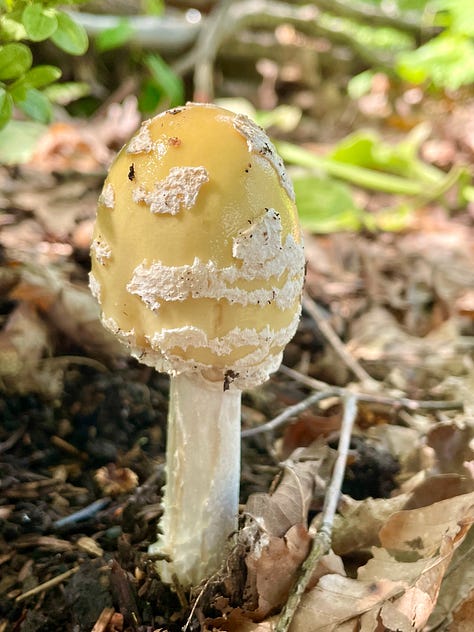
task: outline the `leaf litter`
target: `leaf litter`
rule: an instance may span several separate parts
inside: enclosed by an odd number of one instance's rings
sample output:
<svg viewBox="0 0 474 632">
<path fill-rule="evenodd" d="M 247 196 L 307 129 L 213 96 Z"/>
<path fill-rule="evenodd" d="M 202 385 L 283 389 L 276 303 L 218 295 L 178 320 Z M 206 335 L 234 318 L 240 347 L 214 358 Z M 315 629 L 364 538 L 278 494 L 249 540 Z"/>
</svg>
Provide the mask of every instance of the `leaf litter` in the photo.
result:
<svg viewBox="0 0 474 632">
<path fill-rule="evenodd" d="M 275 432 L 254 435 L 243 442 L 242 514 L 238 538 L 221 573 L 184 599 L 159 582 L 145 553 L 159 516 L 168 380 L 124 357 L 116 342 L 100 327 L 97 308 L 86 287 L 88 244 L 100 182 L 115 147 L 124 141 L 113 123 L 121 112 L 115 108 L 89 129 L 52 128 L 28 166 L 14 171 L 2 169 L 0 252 L 0 477 L 0 629 L 35 630 L 169 630 L 188 629 L 272 632 L 312 544 L 335 457 L 334 446 L 341 426 L 338 396 L 323 400 Z M 292 624 L 290 631 L 465 630 L 473 611 L 474 429 L 472 342 L 474 314 L 473 231 L 469 214 L 452 216 L 434 204 L 421 210 L 405 233 L 307 235 L 307 292 L 353 359 L 377 382 L 372 401 L 361 400 L 349 454 L 347 474 L 332 533 L 332 550 L 320 559 Z M 365 389 L 306 312 L 296 337 L 286 351 L 285 362 L 304 376 L 363 395 Z M 244 400 L 244 428 L 254 427 L 308 396 L 308 385 L 281 373 Z M 462 400 L 464 409 L 409 408 L 402 398 L 440 402 Z M 128 127 L 137 126 L 133 107 L 125 104 Z M 63 151 L 65 138 L 75 138 L 70 156 Z M 432 143 L 424 151 L 441 151 Z M 360 483 L 356 491 L 351 476 Z"/>
</svg>

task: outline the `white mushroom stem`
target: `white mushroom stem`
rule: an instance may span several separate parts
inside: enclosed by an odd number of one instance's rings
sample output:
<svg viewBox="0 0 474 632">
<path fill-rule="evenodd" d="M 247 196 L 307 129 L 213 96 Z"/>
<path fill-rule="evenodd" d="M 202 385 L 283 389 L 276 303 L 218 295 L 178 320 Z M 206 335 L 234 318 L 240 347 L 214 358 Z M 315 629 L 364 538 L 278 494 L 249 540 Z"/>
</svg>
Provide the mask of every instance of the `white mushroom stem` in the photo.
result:
<svg viewBox="0 0 474 632">
<path fill-rule="evenodd" d="M 196 585 L 216 571 L 224 559 L 230 543 L 230 537 L 237 527 L 240 473 L 240 443 L 241 391 L 236 389 L 224 390 L 222 383 L 213 384 L 195 376 L 183 374 L 171 377 L 168 425 L 166 470 L 167 478 L 163 500 L 164 513 L 160 523 L 158 541 L 150 546 L 149 553 L 167 556 L 170 561 L 157 561 L 158 570 L 163 581 L 170 583 L 176 578 L 182 586 Z"/>
</svg>

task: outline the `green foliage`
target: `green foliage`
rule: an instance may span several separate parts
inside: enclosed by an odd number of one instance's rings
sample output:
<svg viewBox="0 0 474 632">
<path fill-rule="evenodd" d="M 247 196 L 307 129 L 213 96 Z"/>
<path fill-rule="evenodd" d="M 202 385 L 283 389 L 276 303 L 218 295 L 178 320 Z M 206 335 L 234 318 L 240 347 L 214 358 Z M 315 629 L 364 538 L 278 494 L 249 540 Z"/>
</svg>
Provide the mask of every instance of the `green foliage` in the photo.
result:
<svg viewBox="0 0 474 632">
<path fill-rule="evenodd" d="M 95 44 L 98 52 L 104 52 L 121 47 L 129 41 L 134 32 L 128 20 L 124 18 L 119 22 L 117 26 L 106 29 L 100 33 L 98 35 L 95 40 Z"/>
<path fill-rule="evenodd" d="M 436 88 L 454 90 L 474 82 L 474 19 L 474 3 L 470 0 L 431 0 L 422 7 L 430 15 L 434 16 L 433 21 L 434 25 L 442 27 L 443 31 L 413 51 L 407 51 L 397 56 L 396 71 L 402 78 L 415 84 L 430 83 Z"/>
<path fill-rule="evenodd" d="M 88 48 L 88 39 L 85 30 L 79 25 L 64 11 L 56 7 L 65 4 L 59 0 L 0 0 L 0 129 L 6 126 L 11 118 L 14 106 L 18 107 L 26 116 L 42 123 L 50 122 L 52 115 L 51 102 L 44 89 L 58 80 L 61 75 L 60 69 L 51 65 L 32 66 L 33 58 L 28 42 L 39 42 L 49 39 L 61 50 L 72 55 L 83 55 Z"/>
<path fill-rule="evenodd" d="M 419 84 L 429 81 L 437 88 L 445 88 L 454 90 L 474 82 L 474 43 L 471 38 L 462 34 L 446 31 L 428 42 L 416 50 L 400 54 L 397 61 L 396 69 L 401 78 L 415 84 Z"/>
<path fill-rule="evenodd" d="M 307 230 L 318 233 L 330 233 L 340 231 L 356 231 L 361 229 L 363 225 L 364 212 L 354 201 L 351 190 L 343 183 L 321 177 L 306 174 L 293 176 L 293 180 L 299 217 L 302 224 Z"/>
<path fill-rule="evenodd" d="M 4 128 L 0 130 L 0 164 L 13 165 L 19 164 L 27 161 L 31 158 L 40 138 L 45 132 L 47 128 L 44 124 L 32 121 L 24 121 L 10 120 L 8 124 Z"/>
<path fill-rule="evenodd" d="M 159 103 L 165 103 L 167 107 L 172 107 L 180 105 L 184 102 L 184 89 L 182 81 L 172 70 L 160 56 L 156 54 L 148 54 L 143 59 L 143 63 L 150 73 L 149 77 L 143 82 L 141 94 L 139 96 L 139 106 L 142 112 L 147 113 L 153 112 L 157 107 Z"/>
</svg>

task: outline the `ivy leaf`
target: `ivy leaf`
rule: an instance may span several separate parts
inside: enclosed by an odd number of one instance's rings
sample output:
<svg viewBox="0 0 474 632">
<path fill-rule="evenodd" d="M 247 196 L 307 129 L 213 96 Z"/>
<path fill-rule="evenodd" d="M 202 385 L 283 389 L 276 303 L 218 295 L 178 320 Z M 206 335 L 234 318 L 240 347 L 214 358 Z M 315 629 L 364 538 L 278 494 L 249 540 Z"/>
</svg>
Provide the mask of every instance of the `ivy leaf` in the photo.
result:
<svg viewBox="0 0 474 632">
<path fill-rule="evenodd" d="M 10 43 L 0 47 L 0 80 L 4 80 L 15 79 L 25 73 L 30 67 L 32 63 L 32 54 L 28 47 L 20 43 Z"/>
<path fill-rule="evenodd" d="M 57 18 L 58 26 L 51 38 L 55 45 L 64 51 L 72 55 L 83 55 L 86 51 L 88 47 L 88 37 L 84 28 L 73 20 L 69 15 L 63 12 L 57 12 Z"/>
<path fill-rule="evenodd" d="M 7 124 L 11 117 L 13 106 L 12 98 L 8 92 L 4 88 L 0 87 L 0 130 Z"/>
<path fill-rule="evenodd" d="M 43 123 L 49 123 L 52 118 L 52 107 L 50 102 L 46 96 L 39 91 L 33 88 L 26 90 L 26 98 L 18 103 L 18 107 L 29 117 L 36 121 Z"/>
<path fill-rule="evenodd" d="M 32 3 L 34 4 L 27 5 L 23 11 L 22 17 L 22 21 L 28 36 L 34 42 L 42 41 L 52 36 L 58 26 L 58 21 L 56 17 L 56 12 L 52 9 L 44 8 L 40 3 Z"/>
</svg>

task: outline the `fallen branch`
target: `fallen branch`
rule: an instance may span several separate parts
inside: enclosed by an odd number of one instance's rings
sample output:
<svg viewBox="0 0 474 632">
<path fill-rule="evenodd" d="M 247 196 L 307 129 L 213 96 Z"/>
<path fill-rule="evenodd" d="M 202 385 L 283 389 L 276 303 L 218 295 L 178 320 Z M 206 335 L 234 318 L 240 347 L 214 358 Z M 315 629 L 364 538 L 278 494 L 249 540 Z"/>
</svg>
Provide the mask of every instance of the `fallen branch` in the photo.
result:
<svg viewBox="0 0 474 632">
<path fill-rule="evenodd" d="M 287 632 L 306 589 L 319 561 L 330 549 L 334 519 L 341 491 L 353 427 L 357 414 L 357 396 L 348 393 L 343 400 L 344 409 L 338 447 L 338 453 L 329 485 L 326 492 L 325 501 L 322 513 L 318 518 L 321 524 L 317 534 L 315 535 L 309 555 L 303 563 L 299 576 L 292 589 L 275 628 L 275 632 Z"/>
<path fill-rule="evenodd" d="M 362 383 L 371 384 L 375 385 L 376 381 L 370 376 L 350 354 L 347 350 L 345 346 L 322 313 L 321 309 L 318 306 L 306 293 L 303 298 L 303 308 L 315 322 L 318 328 L 323 335 L 343 362 Z"/>
<path fill-rule="evenodd" d="M 15 601 L 18 603 L 32 596 L 34 596 L 55 586 L 61 583 L 70 577 L 78 571 L 80 567 L 76 566 L 61 574 L 56 576 L 49 580 L 41 584 L 40 584 L 16 597 Z"/>
<path fill-rule="evenodd" d="M 411 411 L 426 410 L 462 410 L 465 404 L 460 400 L 443 401 L 441 400 L 418 400 L 402 397 L 396 397 L 357 392 L 356 396 L 359 402 L 372 403 L 392 407 L 398 409 L 406 409 Z M 337 395 L 343 397 L 349 394 L 354 394 L 354 391 L 348 388 L 333 386 L 327 383 L 305 375 L 291 368 L 281 365 L 279 371 L 289 377 L 300 383 L 317 391 L 331 391 Z"/>
<path fill-rule="evenodd" d="M 273 431 L 285 423 L 290 418 L 302 412 L 313 405 L 325 399 L 338 395 L 337 391 L 329 389 L 327 391 L 320 393 L 314 393 L 305 399 L 298 403 L 285 409 L 283 412 L 273 419 L 266 423 L 256 427 L 244 430 L 240 433 L 242 438 L 247 438 L 261 433 Z"/>
</svg>

